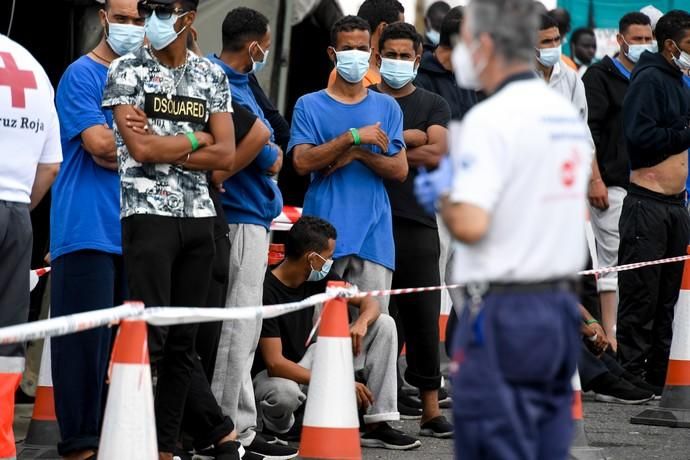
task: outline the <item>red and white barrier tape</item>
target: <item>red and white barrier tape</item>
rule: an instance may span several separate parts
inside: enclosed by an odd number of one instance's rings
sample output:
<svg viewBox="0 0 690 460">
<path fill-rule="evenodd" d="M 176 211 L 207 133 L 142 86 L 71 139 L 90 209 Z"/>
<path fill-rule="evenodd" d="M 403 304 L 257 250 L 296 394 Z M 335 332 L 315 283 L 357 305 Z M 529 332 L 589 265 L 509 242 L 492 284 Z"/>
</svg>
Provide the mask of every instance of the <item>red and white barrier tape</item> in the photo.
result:
<svg viewBox="0 0 690 460">
<path fill-rule="evenodd" d="M 17 343 L 52 336 L 64 335 L 111 324 L 127 318 L 137 318 L 155 325 L 165 325 L 253 318 L 270 318 L 296 311 L 325 302 L 337 297 L 352 298 L 388 296 L 459 288 L 463 285 L 455 284 L 454 285 L 369 291 L 361 292 L 353 288 L 340 288 L 327 293 L 315 295 L 299 302 L 275 305 L 234 308 L 153 307 L 144 309 L 142 303 L 129 303 L 121 306 L 105 309 L 99 309 L 83 313 L 18 325 L 0 328 L 0 344 Z M 686 255 L 652 261 L 629 264 L 592 270 L 580 271 L 577 275 L 591 275 L 631 270 L 651 266 L 690 260 L 690 255 Z"/>
<path fill-rule="evenodd" d="M 33 291 L 39 281 L 40 277 L 52 271 L 50 266 L 45 267 L 33 270 L 30 271 L 30 291 Z"/>
<path fill-rule="evenodd" d="M 586 276 L 625 271 L 651 266 L 685 261 L 686 260 L 690 260 L 690 255 L 685 255 L 683 256 L 679 256 L 651 261 L 627 264 L 618 266 L 601 268 L 597 269 L 581 271 L 577 273 L 577 275 Z"/>
<path fill-rule="evenodd" d="M 302 213 L 302 208 L 295 207 L 291 206 L 284 206 L 281 213 L 278 217 L 272 221 L 270 229 L 273 231 L 289 231 L 293 224 L 301 217 Z"/>
</svg>

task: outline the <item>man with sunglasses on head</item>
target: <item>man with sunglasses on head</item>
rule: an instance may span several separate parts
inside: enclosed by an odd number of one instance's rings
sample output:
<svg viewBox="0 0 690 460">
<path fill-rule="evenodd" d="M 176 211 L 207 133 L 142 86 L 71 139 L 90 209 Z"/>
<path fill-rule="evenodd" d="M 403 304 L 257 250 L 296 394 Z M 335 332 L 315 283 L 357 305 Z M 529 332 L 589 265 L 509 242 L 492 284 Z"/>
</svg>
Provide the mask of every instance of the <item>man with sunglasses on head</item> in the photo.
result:
<svg viewBox="0 0 690 460">
<path fill-rule="evenodd" d="M 261 305 L 264 276 L 266 272 L 270 222 L 281 213 L 282 197 L 274 177 L 282 166 L 283 152 L 274 142 L 273 130 L 250 87 L 249 76 L 261 70 L 266 65 L 271 43 L 271 33 L 267 17 L 259 12 L 246 7 L 240 7 L 230 11 L 223 20 L 222 31 L 223 48 L 219 56 L 210 55 L 209 59 L 220 67 L 227 76 L 233 101 L 242 105 L 259 118 L 271 130 L 271 138 L 257 155 L 245 156 L 238 153 L 233 175 L 224 177 L 222 204 L 228 227 L 231 249 L 229 260 L 229 281 L 225 306 L 231 308 Z M 222 328 L 215 365 L 212 387 L 214 395 L 223 409 L 235 422 L 239 440 L 249 452 L 270 459 L 287 459 L 297 456 L 297 449 L 270 443 L 257 436 L 255 431 L 257 414 L 250 372 L 261 330 L 261 318 L 224 321 Z"/>
<path fill-rule="evenodd" d="M 120 305 L 126 297 L 123 268 L 119 214 L 120 209 L 115 137 L 112 128 L 112 111 L 101 106 L 109 64 L 116 58 L 138 50 L 144 42 L 144 18 L 137 12 L 137 0 L 107 0 L 99 14 L 104 34 L 96 47 L 70 65 L 60 80 L 56 100 L 64 159 L 61 171 L 52 189 L 50 254 L 52 258 L 51 315 L 57 317 Z M 68 459 L 94 458 L 98 446 L 107 368 L 112 337 L 110 328 L 102 327 L 76 334 L 55 338 L 51 341 L 56 413 L 62 440 L 58 445 L 59 454 Z"/>
<path fill-rule="evenodd" d="M 138 2 L 139 15 L 145 18 L 145 31 L 150 44 L 113 62 L 109 71 L 102 105 L 113 109 L 120 178 L 123 256 L 130 296 L 142 300 L 146 305 L 205 306 L 215 251 L 213 224 L 216 212 L 209 194 L 208 170 L 231 170 L 235 159 L 235 140 L 231 114 L 231 101 L 225 76 L 217 66 L 187 50 L 187 38 L 196 15 L 197 0 L 157 0 Z M 151 355 L 156 359 L 157 379 L 155 406 L 159 454 L 160 459 L 172 460 L 180 433 L 183 413 L 189 423 L 186 429 L 195 440 L 204 439 L 215 447 L 215 459 L 239 459 L 239 446 L 234 441 L 233 423 L 220 410 L 210 389 L 194 347 L 198 324 L 180 324 L 162 330 L 150 328 Z M 149 120 L 148 130 L 132 122 L 144 117 Z"/>
</svg>

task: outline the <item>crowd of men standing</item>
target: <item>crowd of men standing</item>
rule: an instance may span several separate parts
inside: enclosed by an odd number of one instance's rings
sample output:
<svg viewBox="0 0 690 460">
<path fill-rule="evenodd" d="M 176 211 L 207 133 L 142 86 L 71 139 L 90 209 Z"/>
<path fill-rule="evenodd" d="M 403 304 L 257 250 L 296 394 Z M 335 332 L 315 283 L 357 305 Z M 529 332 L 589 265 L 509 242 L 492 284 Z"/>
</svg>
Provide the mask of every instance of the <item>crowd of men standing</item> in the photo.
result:
<svg viewBox="0 0 690 460">
<path fill-rule="evenodd" d="M 584 262 L 584 230 L 575 230 L 584 211 L 586 181 L 599 265 L 606 266 L 684 255 L 690 238 L 686 190 L 690 131 L 690 14 L 675 9 L 654 22 L 643 13 L 628 13 L 620 20 L 617 55 L 594 62 L 595 35 L 585 28 L 572 33 L 573 62 L 560 53 L 568 28 L 561 9 L 549 13 L 531 0 L 473 2 L 471 21 L 439 1 L 427 11 L 425 36 L 404 21 L 404 9 L 397 0 L 365 0 L 356 16 L 345 16 L 333 25 L 327 54 L 335 67 L 324 89 L 299 98 L 288 125 L 256 81 L 272 46 L 270 24 L 260 12 L 242 7 L 229 11 L 221 26 L 222 50 L 204 57 L 197 46 L 194 25 L 199 0 L 107 0 L 99 14 L 104 33 L 96 47 L 67 67 L 55 94 L 37 62 L 19 45 L 0 35 L 0 57 L 5 67 L 29 68 L 40 98 L 11 93 L 12 111 L 33 104 L 39 129 L 17 132 L 15 151 L 32 151 L 0 176 L 1 253 L 13 270 L 2 270 L 0 326 L 24 322 L 28 305 L 29 211 L 52 185 L 50 258 L 51 262 L 51 317 L 113 307 L 132 297 L 150 306 L 241 307 L 296 301 L 325 290 L 329 281 L 346 281 L 362 290 L 434 286 L 444 283 L 452 239 L 456 240 L 453 280 L 488 285 L 454 299 L 460 321 L 450 320 L 449 337 L 454 337 L 455 429 L 440 412 L 444 401 L 439 350 L 441 294 L 434 292 L 353 302 L 350 323 L 364 446 L 404 450 L 420 447 L 420 440 L 389 425 L 401 417 L 419 419 L 419 436 L 456 439 L 456 447 L 473 459 L 488 448 L 471 420 L 490 421 L 498 432 L 510 416 L 533 412 L 526 383 L 537 374 L 554 389 L 547 398 L 558 409 L 536 447 L 559 459 L 568 440 L 569 381 L 578 355 L 584 385 L 607 400 L 638 403 L 662 394 L 682 265 L 667 265 L 603 276 L 597 282 L 602 312 L 578 318 L 568 281 Z M 312 343 L 306 344 L 318 307 L 261 323 L 260 319 L 149 328 L 149 346 L 155 378 L 156 421 L 160 459 L 186 458 L 192 451 L 224 460 L 243 458 L 289 459 L 298 453 L 285 442 L 298 434 L 311 374 Z M 52 339 L 52 370 L 62 458 L 80 460 L 97 457 L 112 335 L 106 327 Z M 267 267 L 271 223 L 284 206 L 277 179 L 285 160 L 310 179 L 301 219 L 286 236 L 286 259 L 276 267 Z M 536 204 L 529 222 L 557 221 L 571 241 L 558 264 L 551 260 L 559 239 L 542 237 L 538 228 L 517 225 L 522 198 Z M 489 436 L 498 459 L 535 449 L 517 432 Z M 531 367 L 517 366 L 532 338 L 522 326 L 526 317 L 554 347 L 532 355 Z M 1 347 L 0 372 L 20 373 L 23 363 L 21 346 Z M 476 398 L 492 402 L 484 414 L 474 413 Z M 401 375 L 397 360 L 405 343 L 407 367 Z M 539 294 L 531 304 L 516 295 L 526 290 Z M 521 402 L 502 408 L 506 394 Z M 590 340 L 577 343 L 577 325 Z M 524 343 L 508 343 L 507 336 L 524 337 Z M 526 430 L 540 416 L 527 415 Z"/>
</svg>

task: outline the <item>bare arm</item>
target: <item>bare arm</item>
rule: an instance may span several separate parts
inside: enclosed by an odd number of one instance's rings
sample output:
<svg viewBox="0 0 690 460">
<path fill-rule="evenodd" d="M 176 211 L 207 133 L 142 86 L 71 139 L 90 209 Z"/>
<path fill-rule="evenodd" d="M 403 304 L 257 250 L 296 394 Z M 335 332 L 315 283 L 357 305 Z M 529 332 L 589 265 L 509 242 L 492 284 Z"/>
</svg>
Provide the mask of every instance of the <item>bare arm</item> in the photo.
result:
<svg viewBox="0 0 690 460">
<path fill-rule="evenodd" d="M 217 184 L 221 184 L 227 179 L 248 166 L 256 157 L 270 139 L 270 131 L 261 121 L 257 119 L 245 137 L 236 145 L 235 156 L 235 162 L 230 171 L 214 171 L 213 176 L 213 182 Z"/>
<path fill-rule="evenodd" d="M 184 161 L 184 168 L 192 170 L 202 170 L 206 171 L 217 170 L 231 170 L 236 156 L 235 149 L 235 140 L 234 127 L 230 113 L 226 112 L 212 113 L 209 118 L 209 127 L 214 143 L 208 144 L 194 152 Z M 185 138 L 189 144 L 189 141 L 185 136 L 180 136 Z M 197 136 L 200 142 L 203 141 Z"/>
<path fill-rule="evenodd" d="M 39 163 L 37 167 L 35 178 L 32 189 L 30 199 L 30 209 L 34 209 L 40 202 L 52 185 L 60 169 L 60 163 Z"/>
<path fill-rule="evenodd" d="M 94 125 L 84 130 L 81 134 L 81 138 L 84 149 L 95 159 L 101 159 L 112 162 L 116 160 L 116 148 L 113 130 L 106 125 Z"/>
<path fill-rule="evenodd" d="M 477 206 L 466 203 L 451 203 L 446 196 L 442 200 L 441 214 L 451 234 L 458 240 L 464 243 L 471 244 L 477 243 L 485 236 L 489 229 L 490 217 L 488 212 Z"/>
<path fill-rule="evenodd" d="M 308 385 L 311 377 L 311 371 L 284 357 L 282 353 L 282 343 L 280 338 L 275 337 L 269 338 L 261 338 L 259 341 L 259 348 L 267 368 L 267 372 L 270 377 L 279 377 L 294 381 L 300 384 Z"/>
<path fill-rule="evenodd" d="M 353 148 L 355 159 L 360 161 L 381 177 L 385 179 L 395 180 L 401 182 L 405 180 L 409 172 L 409 168 L 406 156 L 406 149 L 401 149 L 397 154 L 390 156 L 380 154 L 376 154 L 368 150 L 361 148 Z"/>
<path fill-rule="evenodd" d="M 448 152 L 448 129 L 440 125 L 432 125 L 427 130 L 427 135 L 428 139 L 427 144 L 412 148 L 407 149 L 407 160 L 409 165 L 416 167 L 423 166 L 433 168 L 437 167 L 441 160 Z"/>
<path fill-rule="evenodd" d="M 130 154 L 135 160 L 141 163 L 174 163 L 183 161 L 192 150 L 190 140 L 185 136 L 162 136 L 142 134 L 127 126 L 128 121 L 127 116 L 140 117 L 133 105 L 119 105 L 113 108 L 114 118 Z M 206 133 L 196 132 L 195 134 L 204 148 L 210 137 Z"/>
<path fill-rule="evenodd" d="M 312 172 L 324 169 L 331 164 L 335 162 L 337 158 L 346 152 L 353 144 L 353 138 L 350 132 L 345 132 L 331 141 L 317 146 L 309 144 L 303 144 L 295 146 L 292 153 L 294 169 L 300 175 L 306 175 Z"/>
</svg>

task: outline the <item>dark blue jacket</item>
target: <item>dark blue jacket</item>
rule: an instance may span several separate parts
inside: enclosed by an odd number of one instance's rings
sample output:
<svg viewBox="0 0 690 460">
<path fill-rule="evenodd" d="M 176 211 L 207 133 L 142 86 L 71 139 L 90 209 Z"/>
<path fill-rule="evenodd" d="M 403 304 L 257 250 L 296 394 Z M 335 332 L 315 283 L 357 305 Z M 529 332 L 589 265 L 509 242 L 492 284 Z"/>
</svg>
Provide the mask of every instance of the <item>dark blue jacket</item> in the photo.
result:
<svg viewBox="0 0 690 460">
<path fill-rule="evenodd" d="M 670 63 L 660 54 L 648 52 L 643 53 L 632 74 L 631 81 L 623 103 L 624 131 L 632 170 L 657 165 L 669 157 L 684 152 L 690 148 L 690 90 L 683 84 L 683 75 L 675 65 Z"/>
<path fill-rule="evenodd" d="M 275 162 L 280 151 L 270 145 L 266 145 L 254 160 L 248 166 L 231 177 L 224 182 L 225 191 L 221 197 L 226 219 L 229 224 L 248 224 L 261 225 L 268 230 L 272 220 L 280 214 L 283 205 L 282 196 L 275 181 L 266 172 Z M 209 59 L 220 66 L 227 75 L 233 100 L 245 107 L 257 116 L 271 131 L 271 140 L 273 140 L 273 131 L 251 91 L 248 74 L 239 73 L 213 55 L 208 55 Z"/>
</svg>

